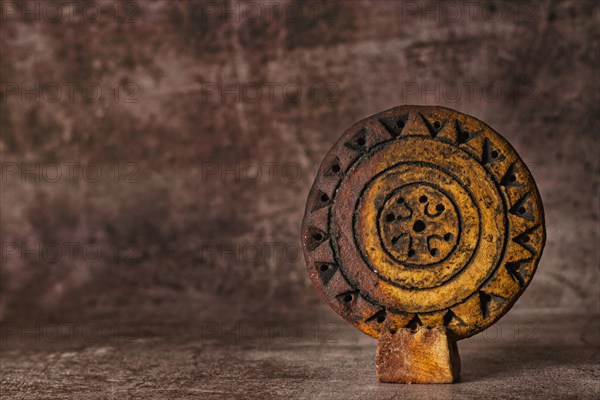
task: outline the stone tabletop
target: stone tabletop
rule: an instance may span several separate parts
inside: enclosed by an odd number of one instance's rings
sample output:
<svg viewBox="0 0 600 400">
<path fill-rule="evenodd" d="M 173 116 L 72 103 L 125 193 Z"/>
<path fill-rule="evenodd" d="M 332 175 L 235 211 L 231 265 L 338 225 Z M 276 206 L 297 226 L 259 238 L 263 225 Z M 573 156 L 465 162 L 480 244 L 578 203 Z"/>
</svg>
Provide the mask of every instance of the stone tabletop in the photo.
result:
<svg viewBox="0 0 600 400">
<path fill-rule="evenodd" d="M 2 398 L 21 399 L 190 399 L 194 398 L 211 399 L 242 398 L 261 399 L 289 398 L 312 399 L 418 398 L 437 399 L 457 398 L 468 399 L 493 398 L 505 399 L 540 398 L 590 399 L 600 397 L 600 320 L 597 315 L 587 315 L 566 310 L 514 310 L 498 323 L 481 334 L 459 342 L 463 369 L 459 382 L 451 385 L 378 384 L 375 374 L 375 340 L 359 332 L 324 307 L 314 322 L 298 324 L 241 323 L 226 327 L 216 323 L 187 326 L 142 326 L 98 339 L 91 328 L 86 334 L 54 340 L 50 330 L 35 337 L 33 329 L 25 335 L 16 327 L 4 327 L 1 351 Z"/>
</svg>

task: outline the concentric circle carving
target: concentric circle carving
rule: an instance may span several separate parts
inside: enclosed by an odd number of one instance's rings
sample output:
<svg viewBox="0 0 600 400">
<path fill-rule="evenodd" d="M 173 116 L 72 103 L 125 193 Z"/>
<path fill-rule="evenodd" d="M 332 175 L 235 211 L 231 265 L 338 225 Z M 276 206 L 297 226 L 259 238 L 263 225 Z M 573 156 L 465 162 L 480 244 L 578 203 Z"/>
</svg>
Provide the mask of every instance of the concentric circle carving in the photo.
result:
<svg viewBox="0 0 600 400">
<path fill-rule="evenodd" d="M 325 157 L 308 199 L 303 225 L 303 247 L 308 269 L 313 282 L 334 309 L 363 332 L 375 337 L 384 329 L 394 330 L 401 327 L 444 326 L 458 339 L 470 336 L 491 325 L 507 311 L 529 283 L 539 260 L 545 239 L 542 203 L 532 177 L 526 166 L 506 140 L 478 119 L 445 108 L 433 107 L 401 106 L 360 121 L 347 131 Z"/>
</svg>

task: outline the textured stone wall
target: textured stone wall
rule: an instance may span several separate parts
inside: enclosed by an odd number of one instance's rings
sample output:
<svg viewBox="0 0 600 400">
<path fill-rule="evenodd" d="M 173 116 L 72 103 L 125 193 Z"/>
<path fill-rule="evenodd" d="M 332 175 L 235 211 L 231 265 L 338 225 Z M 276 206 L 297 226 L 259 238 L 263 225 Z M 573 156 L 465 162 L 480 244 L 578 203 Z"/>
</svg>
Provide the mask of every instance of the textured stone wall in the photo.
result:
<svg viewBox="0 0 600 400">
<path fill-rule="evenodd" d="M 78 5 L 58 1 L 2 1 L 0 68 L 2 87 L 0 142 L 2 157 L 1 224 L 2 255 L 0 312 L 3 321 L 28 320 L 61 321 L 109 319 L 187 321 L 209 316 L 236 319 L 248 315 L 266 319 L 310 315 L 320 302 L 309 282 L 300 252 L 299 231 L 306 196 L 321 158 L 347 126 L 357 120 L 398 104 L 435 104 L 451 107 L 487 122 L 511 142 L 532 170 L 544 201 L 548 236 L 546 250 L 534 280 L 516 307 L 598 307 L 599 287 L 599 145 L 599 8 L 594 1 L 495 2 L 478 0 L 462 2 L 372 1 L 310 2 L 80 1 Z"/>
</svg>

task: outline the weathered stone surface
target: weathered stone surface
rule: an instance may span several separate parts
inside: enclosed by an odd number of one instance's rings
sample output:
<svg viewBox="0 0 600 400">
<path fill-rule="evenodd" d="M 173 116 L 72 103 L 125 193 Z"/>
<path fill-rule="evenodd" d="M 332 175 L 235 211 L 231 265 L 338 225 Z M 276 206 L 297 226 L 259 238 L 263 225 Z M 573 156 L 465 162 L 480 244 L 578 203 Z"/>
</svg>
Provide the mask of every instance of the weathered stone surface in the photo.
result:
<svg viewBox="0 0 600 400">
<path fill-rule="evenodd" d="M 379 337 L 376 355 L 376 363 L 377 377 L 380 382 L 399 383 L 452 383 L 458 379 L 460 372 L 460 361 L 456 342 L 449 338 L 444 327 L 433 328 L 421 327 L 415 331 L 404 328 L 399 330 L 395 333 L 385 332 Z"/>
<path fill-rule="evenodd" d="M 313 283 L 334 310 L 363 332 L 376 338 L 405 328 L 413 330 L 421 326 L 431 328 L 441 327 L 454 341 L 469 337 L 489 327 L 509 310 L 531 281 L 542 253 L 546 237 L 542 202 L 535 182 L 525 163 L 506 140 L 489 126 L 475 118 L 444 107 L 414 106 L 399 106 L 357 122 L 345 132 L 324 158 L 308 198 L 302 228 L 303 248 L 308 270 Z M 406 375 L 393 375 L 394 367 L 384 368 L 384 378 L 398 381 L 443 382 L 454 381 L 458 372 L 448 364 L 447 371 L 433 369 L 419 377 L 421 367 L 407 368 Z M 430 349 L 433 353 L 422 354 L 421 334 L 417 335 L 403 351 L 407 363 L 439 356 L 440 366 L 451 361 L 439 348 Z M 400 344 L 383 339 L 380 343 L 381 353 L 396 352 Z M 397 365 L 399 361 L 390 356 L 391 365 Z M 459 359 L 455 351 L 452 358 Z"/>
<path fill-rule="evenodd" d="M 190 319 L 187 326 L 157 323 L 104 341 L 87 342 L 79 335 L 72 340 L 68 335 L 55 341 L 40 340 L 29 334 L 22 338 L 17 334 L 8 335 L 1 347 L 0 378 L 2 399 L 86 400 L 189 399 L 303 399 L 307 400 L 424 399 L 430 400 L 533 399 L 600 399 L 599 375 L 600 321 L 598 314 L 551 309 L 525 310 L 521 307 L 511 312 L 491 328 L 460 343 L 463 365 L 460 380 L 454 385 L 382 384 L 377 382 L 373 357 L 377 343 L 343 321 L 327 307 L 321 306 L 312 312 L 319 321 L 322 335 L 327 325 L 333 334 L 316 337 L 314 324 L 300 326 L 286 335 L 269 336 L 266 328 L 258 338 L 254 335 L 202 335 L 202 326 Z"/>
<path fill-rule="evenodd" d="M 312 282 L 333 309 L 363 332 L 376 338 L 384 331 L 421 326 L 433 327 L 442 326 L 457 340 L 471 336 L 490 326 L 508 311 L 530 282 L 540 259 L 546 236 L 541 198 L 528 168 L 509 143 L 489 126 L 473 117 L 442 107 L 416 106 L 399 106 L 357 122 L 347 130 L 324 158 L 308 198 L 302 227 L 304 254 Z"/>
</svg>

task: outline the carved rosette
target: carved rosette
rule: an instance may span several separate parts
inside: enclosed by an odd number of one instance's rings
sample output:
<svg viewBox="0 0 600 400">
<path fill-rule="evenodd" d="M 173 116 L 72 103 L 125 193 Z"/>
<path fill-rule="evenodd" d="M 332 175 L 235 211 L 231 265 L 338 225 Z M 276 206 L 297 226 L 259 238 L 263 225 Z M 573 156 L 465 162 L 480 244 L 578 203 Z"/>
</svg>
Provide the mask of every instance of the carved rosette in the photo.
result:
<svg viewBox="0 0 600 400">
<path fill-rule="evenodd" d="M 333 309 L 363 332 L 377 338 L 385 328 L 392 332 L 400 328 L 432 327 L 444 326 L 455 339 L 467 338 L 490 326 L 508 310 L 528 285 L 538 264 L 545 241 L 545 232 L 542 202 L 531 173 L 510 144 L 490 127 L 473 117 L 442 107 L 400 106 L 362 120 L 348 129 L 325 157 L 309 195 L 302 227 L 303 252 L 312 281 Z"/>
</svg>

